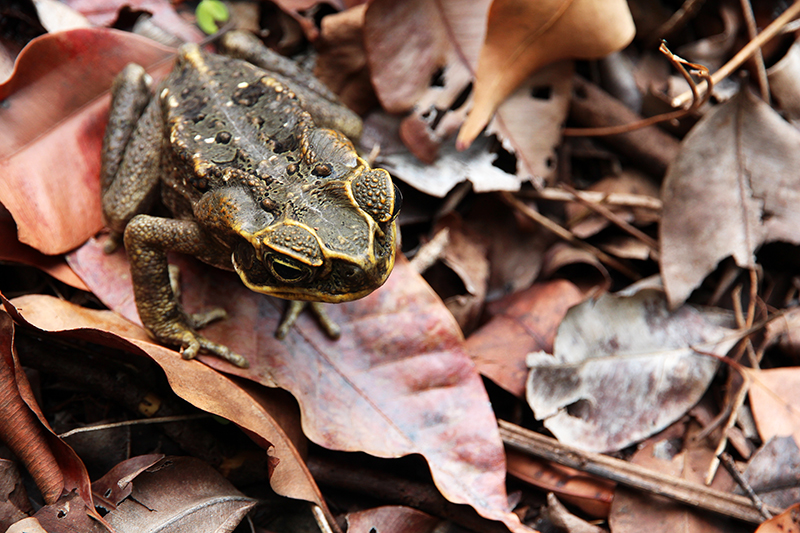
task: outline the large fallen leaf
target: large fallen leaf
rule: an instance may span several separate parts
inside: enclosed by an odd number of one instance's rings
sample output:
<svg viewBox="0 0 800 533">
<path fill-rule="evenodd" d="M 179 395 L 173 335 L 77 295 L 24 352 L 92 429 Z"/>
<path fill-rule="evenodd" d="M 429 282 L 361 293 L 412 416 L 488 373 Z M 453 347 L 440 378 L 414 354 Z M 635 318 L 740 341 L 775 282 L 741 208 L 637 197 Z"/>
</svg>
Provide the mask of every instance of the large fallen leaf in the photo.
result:
<svg viewBox="0 0 800 533">
<path fill-rule="evenodd" d="M 228 533 L 234 529 L 250 509 L 256 505 L 257 500 L 245 496 L 208 464 L 191 457 L 169 457 L 133 478 L 131 495 L 105 516 L 106 520 L 120 533 L 136 533 L 144 531 L 212 531 L 216 533 Z"/>
<path fill-rule="evenodd" d="M 466 354 L 457 324 L 433 291 L 400 256 L 388 283 L 371 295 L 359 301 L 329 307 L 329 314 L 342 327 L 342 338 L 335 342 L 326 337 L 314 320 L 305 314 L 283 342 L 273 338 L 285 302 L 246 290 L 235 274 L 219 271 L 190 260 L 175 257 L 180 267 L 184 306 L 190 313 L 222 304 L 230 317 L 203 330 L 214 341 L 221 342 L 249 358 L 250 369 L 238 370 L 216 358 L 201 356 L 204 362 L 216 368 L 290 391 L 300 403 L 304 433 L 315 443 L 333 449 L 364 452 L 383 457 L 397 457 L 417 452 L 427 459 L 436 485 L 450 501 L 469 504 L 485 517 L 502 521 L 512 528 L 522 528 L 515 515 L 509 513 L 504 484 L 505 461 L 496 423 L 480 378 Z M 102 301 L 131 320 L 137 320 L 124 254 L 106 255 L 94 239 L 69 257 L 69 263 Z M 177 379 L 182 362 L 172 351 L 170 379 Z M 197 394 L 204 394 L 205 386 L 200 382 L 190 384 Z"/>
<path fill-rule="evenodd" d="M 782 436 L 792 436 L 800 447 L 800 367 L 789 367 L 752 372 L 752 383 L 749 391 L 750 403 L 759 433 L 763 441 Z"/>
<path fill-rule="evenodd" d="M 17 225 L 20 241 L 46 254 L 57 254 L 77 247 L 101 228 L 99 178 L 101 144 L 109 102 L 108 91 L 116 74 L 129 62 L 137 62 L 149 69 L 175 52 L 139 36 L 114 30 L 80 29 L 40 37 L 32 41 L 20 54 L 12 77 L 0 87 L 0 173 L 0 201 L 12 214 Z"/>
<path fill-rule="evenodd" d="M 111 346 L 137 353 L 145 353 L 155 360 L 165 372 L 172 388 L 177 395 L 201 409 L 232 421 L 265 440 L 272 446 L 270 455 L 278 459 L 270 481 L 276 492 L 285 496 L 310 501 L 326 509 L 323 499 L 303 460 L 281 426 L 277 424 L 269 412 L 245 390 L 228 377 L 196 361 L 184 362 L 176 352 L 152 343 L 144 330 L 112 312 L 86 309 L 49 296 L 29 295 L 15 299 L 11 302 L 5 301 L 6 309 L 15 315 L 15 319 L 50 333 Z"/>
<path fill-rule="evenodd" d="M 662 188 L 663 212 L 660 230 L 662 276 L 671 307 L 680 305 L 723 258 L 731 256 L 741 268 L 755 268 L 755 251 L 762 244 L 776 240 L 800 244 L 800 209 L 800 134 L 768 105 L 744 89 L 738 95 L 705 116 L 684 139 L 679 155 L 668 168 Z"/>
<path fill-rule="evenodd" d="M 515 191 L 519 189 L 520 182 L 516 175 L 504 171 L 496 166 L 497 156 L 488 150 L 490 143 L 488 139 L 482 139 L 473 144 L 467 151 L 457 152 L 452 141 L 442 145 L 438 157 L 431 163 L 425 163 L 405 148 L 386 150 L 384 144 L 380 144 L 380 139 L 386 133 L 382 132 L 379 138 L 371 132 L 383 129 L 392 121 L 378 114 L 372 114 L 365 123 L 365 137 L 369 136 L 382 146 L 382 150 L 376 162 L 402 181 L 427 194 L 438 197 L 443 197 L 460 182 L 469 181 L 476 192 L 503 190 Z M 362 138 L 362 142 L 369 145 L 369 141 Z"/>
<path fill-rule="evenodd" d="M 737 332 L 722 326 L 725 316 L 685 306 L 670 313 L 663 293 L 648 288 L 628 297 L 604 295 L 575 306 L 568 312 L 557 333 L 553 355 L 542 352 L 530 354 L 528 361 L 531 370 L 527 384 L 527 397 L 536 417 L 562 442 L 587 450 L 605 452 L 621 449 L 659 431 L 681 416 L 699 400 L 716 372 L 719 360 L 699 352 L 723 355 L 740 339 Z"/>
<path fill-rule="evenodd" d="M 457 144 L 463 148 L 470 144 L 489 121 L 499 104 L 519 86 L 521 82 L 541 67 L 565 59 L 596 59 L 622 49 L 630 43 L 636 32 L 627 2 L 620 0 L 494 0 L 489 11 L 485 44 L 481 50 L 476 76 L 473 106 L 459 133 Z"/>
</svg>

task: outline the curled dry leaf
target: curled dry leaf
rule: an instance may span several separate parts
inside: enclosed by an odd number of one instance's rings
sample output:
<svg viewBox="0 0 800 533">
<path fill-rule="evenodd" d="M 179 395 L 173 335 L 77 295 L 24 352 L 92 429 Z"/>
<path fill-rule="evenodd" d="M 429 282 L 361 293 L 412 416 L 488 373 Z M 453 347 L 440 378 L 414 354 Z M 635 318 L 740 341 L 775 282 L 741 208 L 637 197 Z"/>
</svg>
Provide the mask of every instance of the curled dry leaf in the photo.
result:
<svg viewBox="0 0 800 533">
<path fill-rule="evenodd" d="M 136 62 L 148 69 L 173 54 L 174 50 L 160 46 L 145 38 L 113 30 L 81 29 L 41 37 L 34 40 L 20 53 L 13 76 L 0 87 L 0 173 L 0 202 L 11 212 L 18 227 L 19 240 L 46 254 L 58 254 L 77 247 L 101 228 L 99 178 L 101 144 L 109 100 L 108 91 L 114 77 L 127 63 Z"/>
<path fill-rule="evenodd" d="M 102 530 L 98 523 L 105 523 L 93 505 L 88 473 L 81 460 L 69 446 L 54 434 L 38 405 L 24 371 L 18 360 L 14 346 L 14 325 L 10 315 L 4 311 L 0 311 L 0 403 L 3 407 L 3 416 L 0 422 L 0 441 L 4 442 L 24 464 L 42 493 L 46 505 L 37 511 L 36 518 L 52 532 L 61 527 L 73 527 L 75 531 L 98 532 Z M 8 302 L 0 293 L 0 302 L 8 307 Z"/>
<path fill-rule="evenodd" d="M 679 306 L 723 258 L 731 255 L 739 267 L 755 268 L 754 251 L 764 243 L 778 241 L 800 244 L 800 212 L 797 208 L 800 201 L 800 133 L 765 103 L 744 89 L 738 95 L 709 113 L 696 125 L 683 141 L 679 155 L 669 167 L 662 188 L 663 212 L 660 226 L 661 270 L 670 305 Z"/>
<path fill-rule="evenodd" d="M 529 354 L 528 362 L 531 369 L 527 384 L 527 397 L 535 415 L 560 441 L 586 450 L 603 452 L 621 449 L 662 429 L 680 417 L 700 399 L 716 372 L 718 360 L 697 351 L 723 356 L 741 337 L 737 332 L 722 326 L 724 316 L 688 306 L 669 312 L 663 294 L 654 290 L 643 290 L 630 297 L 603 295 L 571 308 L 560 326 L 555 340 L 553 355 L 542 352 Z"/>
<path fill-rule="evenodd" d="M 523 529 L 516 516 L 509 512 L 504 484 L 505 464 L 502 445 L 482 381 L 463 349 L 463 341 L 456 322 L 433 291 L 400 255 L 392 274 L 384 286 L 362 300 L 328 307 L 329 314 L 342 328 L 340 340 L 331 341 L 308 314 L 304 314 L 284 341 L 273 338 L 284 309 L 284 302 L 246 289 L 235 274 L 211 269 L 195 261 L 175 257 L 180 267 L 183 304 L 189 313 L 223 305 L 230 318 L 205 328 L 204 334 L 248 357 L 250 368 L 242 371 L 216 358 L 200 356 L 207 365 L 272 386 L 279 386 L 291 392 L 300 404 L 304 431 L 310 440 L 325 447 L 347 451 L 361 451 L 382 457 L 397 457 L 417 452 L 427 458 L 436 486 L 449 501 L 470 504 L 484 517 L 502 521 L 512 529 Z M 94 239 L 69 257 L 71 266 L 107 305 L 133 320 L 137 317 L 122 252 L 107 257 Z M 165 369 L 173 387 L 205 397 L 208 386 L 200 380 L 186 381 L 183 366 L 202 364 L 182 361 L 175 352 L 156 346 L 146 349 Z M 172 355 L 162 361 L 161 353 Z"/>
<path fill-rule="evenodd" d="M 565 59 L 595 59 L 622 49 L 634 38 L 635 28 L 626 2 L 621 0 L 550 0 L 533 2 L 522 0 L 494 0 L 489 11 L 485 44 L 481 50 L 476 77 L 473 106 L 459 133 L 457 144 L 462 148 L 468 146 L 486 125 L 501 102 L 518 87 L 523 80 L 543 66 Z"/>
</svg>

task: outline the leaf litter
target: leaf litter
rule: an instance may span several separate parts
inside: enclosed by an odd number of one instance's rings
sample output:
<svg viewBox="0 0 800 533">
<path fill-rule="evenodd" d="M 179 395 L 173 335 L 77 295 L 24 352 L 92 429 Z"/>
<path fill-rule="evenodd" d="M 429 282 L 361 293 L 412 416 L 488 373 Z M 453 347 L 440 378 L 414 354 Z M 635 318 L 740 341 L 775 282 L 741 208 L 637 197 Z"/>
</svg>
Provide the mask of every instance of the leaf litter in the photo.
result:
<svg viewBox="0 0 800 533">
<path fill-rule="evenodd" d="M 595 126 L 636 120 L 615 98 L 629 101 L 606 76 L 628 75 L 654 38 L 670 34 L 680 53 L 715 70 L 753 35 L 736 7 L 709 1 L 702 10 L 681 15 L 628 2 L 639 34 L 631 48 L 601 65 L 573 59 L 603 56 L 631 39 L 627 5 L 612 24 L 596 24 L 617 5 L 576 25 L 569 12 L 596 9 L 596 2 L 444 2 L 400 5 L 379 1 L 343 12 L 342 18 L 305 11 L 313 2 L 291 4 L 282 20 L 284 46 L 304 34 L 328 51 L 316 65 L 358 110 L 369 111 L 371 90 L 392 119 L 372 110 L 373 134 L 362 141 L 395 176 L 405 193 L 413 186 L 429 212 L 417 211 L 402 228 L 406 255 L 446 223 L 461 241 L 437 259 L 459 273 L 469 301 L 453 299 L 466 331 L 484 322 L 465 342 L 444 306 L 402 260 L 387 286 L 366 300 L 336 307 L 331 313 L 346 327 L 346 338 L 335 344 L 322 337 L 306 316 L 286 344 L 270 337 L 283 309 L 277 301 L 236 292 L 234 280 L 179 257 L 185 306 L 196 311 L 224 303 L 232 318 L 208 328 L 208 335 L 260 356 L 248 383 L 218 373 L 232 370 L 213 358 L 187 363 L 171 350 L 153 345 L 141 328 L 112 315 L 56 300 L 16 299 L 6 307 L 20 325 L 33 316 L 54 326 L 42 338 L 65 335 L 151 356 L 160 363 L 175 392 L 205 410 L 235 421 L 271 454 L 271 484 L 276 491 L 328 507 L 309 470 L 302 433 L 326 447 L 390 457 L 421 452 L 441 493 L 517 530 L 520 522 L 507 511 L 514 503 L 525 524 L 543 527 L 570 514 L 537 515 L 527 487 L 506 500 L 502 473 L 518 471 L 518 463 L 505 467 L 493 416 L 529 423 L 531 414 L 519 400 L 526 382 L 525 355 L 533 350 L 527 384 L 532 410 L 558 439 L 584 449 L 610 450 L 639 462 L 629 446 L 670 425 L 670 438 L 643 444 L 645 450 L 669 450 L 670 465 L 696 452 L 707 470 L 726 430 L 736 452 L 751 458 L 751 482 L 758 492 L 796 472 L 791 434 L 797 434 L 792 384 L 797 363 L 793 320 L 772 322 L 766 342 L 741 345 L 730 356 L 746 355 L 745 365 L 779 366 L 763 371 L 721 367 L 711 353 L 721 357 L 749 325 L 796 300 L 793 266 L 800 263 L 794 244 L 797 132 L 781 115 L 793 120 L 793 73 L 779 61 L 796 49 L 787 35 L 781 46 L 763 45 L 762 56 L 774 64 L 773 107 L 756 99 L 743 78 L 728 79 L 714 90 L 718 99 L 646 142 L 644 132 L 593 140 L 560 137 L 563 124 Z M 104 112 L 102 83 L 78 70 L 72 79 L 40 61 L 38 74 L 58 82 L 34 91 L 19 73 L 3 86 L 10 152 L 0 162 L 11 180 L 0 180 L 1 198 L 18 226 L 4 229 L 4 259 L 48 270 L 55 278 L 78 287 L 84 282 L 95 295 L 88 295 L 45 277 L 45 290 L 94 308 L 96 298 L 136 323 L 124 255 L 101 256 L 95 240 L 70 255 L 70 266 L 84 278 L 79 282 L 58 257 L 44 257 L 80 246 L 99 226 L 96 208 L 58 196 L 91 197 Z M 623 262 L 615 267 L 575 240 L 566 247 L 501 197 L 487 192 L 519 189 L 518 200 Z M 531 65 L 555 62 L 553 54 L 515 62 L 546 41 L 535 27 L 520 26 L 507 14 L 516 9 L 556 9 L 544 27 L 567 33 L 546 50 L 568 58 L 534 73 Z M 723 424 L 727 406 L 708 385 L 721 368 L 751 377 L 750 403 Z M 407 518 L 422 528 L 435 527 L 416 511 L 385 507 L 367 510 L 354 529 L 370 530 L 372 522 L 400 531 Z M 684 89 L 666 69 L 650 69 L 646 91 L 663 105 Z M 83 526 L 92 499 L 71 493 L 37 515 L 51 526 L 68 505 Z M 604 497 L 581 488 L 582 511 L 612 521 L 612 530 L 625 531 L 619 510 L 591 504 Z M 660 271 L 667 296 L 654 289 L 611 296 L 601 293 Z M 624 225 L 561 194 L 576 189 L 599 191 L 589 202 L 615 213 Z M 9 273 L 0 290 L 36 294 L 43 288 L 19 290 L 28 280 L 17 267 L 0 266 Z M 677 522 L 692 531 L 687 510 L 657 505 L 668 531 Z M 277 384 L 297 396 L 300 409 L 276 402 L 261 385 Z M 663 212 L 652 202 L 619 203 L 620 197 L 651 198 L 666 167 L 661 193 Z M 641 187 L 628 191 L 606 186 L 642 171 Z M 465 354 L 512 396 L 487 382 L 488 396 Z M 442 297 L 451 297 L 452 280 L 428 278 Z M 630 523 L 654 519 L 638 499 Z M 776 16 L 755 6 L 756 25 L 768 27 Z M 169 3 L 141 2 L 167 18 L 175 14 Z M 739 326 L 705 306 L 705 302 L 733 311 Z M 686 413 L 707 425 L 700 443 Z M 457 154 L 455 135 L 462 130 L 460 148 L 476 133 L 470 151 Z M 90 34 L 74 33 L 65 42 L 88 43 Z M 749 406 L 760 434 L 745 428 Z M 734 266 L 752 269 L 755 287 Z M 776 505 L 789 506 L 795 497 L 788 491 Z M 553 292 L 525 291 L 549 282 Z M 47 87 L 65 87 L 48 101 Z M 634 236 L 624 224 L 644 232 L 646 239 Z M 502 91 L 485 88 L 494 81 L 505 86 Z M 36 111 L 29 120 L 12 112 Z M 784 470 L 763 468 L 770 460 Z M 533 480 L 543 469 L 519 478 Z M 710 414 L 699 415 L 698 400 Z M 658 235 L 658 249 L 647 243 Z"/>
</svg>

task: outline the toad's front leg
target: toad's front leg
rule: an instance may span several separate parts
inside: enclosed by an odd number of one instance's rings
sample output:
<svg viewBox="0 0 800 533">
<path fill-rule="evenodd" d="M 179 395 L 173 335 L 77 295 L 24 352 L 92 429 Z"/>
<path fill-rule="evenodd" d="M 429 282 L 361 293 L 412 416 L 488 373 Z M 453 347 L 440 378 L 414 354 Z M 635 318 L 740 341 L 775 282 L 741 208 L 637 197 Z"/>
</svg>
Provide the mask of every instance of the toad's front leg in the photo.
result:
<svg viewBox="0 0 800 533">
<path fill-rule="evenodd" d="M 212 342 L 196 332 L 198 321 L 185 314 L 171 287 L 166 252 L 171 251 L 202 257 L 208 249 L 208 242 L 199 226 L 192 221 L 168 219 L 139 214 L 131 220 L 125 230 L 124 239 L 130 265 L 135 298 L 140 318 L 147 329 L 160 341 L 166 344 L 180 346 L 184 360 L 194 358 L 200 349 L 220 357 L 239 367 L 246 368 L 248 364 L 245 358 L 231 351 L 228 347 Z"/>
</svg>

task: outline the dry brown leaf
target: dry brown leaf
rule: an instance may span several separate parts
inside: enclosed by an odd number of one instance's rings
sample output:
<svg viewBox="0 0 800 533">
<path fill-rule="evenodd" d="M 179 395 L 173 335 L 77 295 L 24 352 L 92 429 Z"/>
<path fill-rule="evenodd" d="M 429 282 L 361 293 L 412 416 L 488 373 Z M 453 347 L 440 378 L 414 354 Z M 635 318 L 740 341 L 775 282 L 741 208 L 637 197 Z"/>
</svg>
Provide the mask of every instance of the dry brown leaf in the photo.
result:
<svg viewBox="0 0 800 533">
<path fill-rule="evenodd" d="M 775 436 L 793 436 L 800 447 L 800 367 L 788 367 L 751 372 L 752 381 L 749 392 L 751 408 L 755 419 L 759 434 L 764 442 Z"/>
<path fill-rule="evenodd" d="M 583 296 L 576 286 L 565 280 L 554 280 L 543 283 L 538 283 L 526 290 L 514 294 L 508 299 L 507 306 L 467 339 L 466 350 L 475 363 L 479 372 L 516 396 L 521 397 L 525 394 L 525 386 L 528 370 L 525 359 L 528 353 L 541 350 L 551 352 L 557 329 L 568 309 L 581 301 Z"/>
<path fill-rule="evenodd" d="M 560 325 L 555 341 L 553 355 L 542 352 L 529 354 L 528 361 L 531 370 L 527 384 L 527 398 L 536 416 L 560 441 L 586 450 L 603 452 L 621 449 L 659 431 L 680 417 L 700 399 L 716 372 L 718 360 L 695 351 L 724 355 L 738 340 L 741 334 L 720 325 L 726 321 L 726 316 L 685 306 L 671 312 L 667 309 L 666 300 L 661 292 L 647 288 L 629 297 L 603 295 L 573 307 Z"/>
<path fill-rule="evenodd" d="M 463 149 L 472 142 L 489 121 L 500 103 L 518 87 L 522 81 L 543 66 L 565 59 L 596 59 L 623 48 L 634 38 L 635 28 L 626 2 L 619 0 L 555 0 L 539 1 L 517 0 L 494 0 L 489 11 L 485 44 L 481 50 L 475 82 L 473 106 L 459 133 L 457 144 Z"/>
<path fill-rule="evenodd" d="M 766 521 L 759 526 L 755 533 L 796 533 L 800 532 L 800 503 L 796 503 L 780 514 Z"/>
<path fill-rule="evenodd" d="M 608 290 L 611 286 L 611 277 L 608 271 L 595 255 L 584 249 L 575 247 L 565 242 L 557 242 L 547 250 L 542 263 L 540 278 L 552 278 L 556 276 L 572 280 L 586 294 L 600 290 Z"/>
<path fill-rule="evenodd" d="M 434 531 L 440 520 L 425 513 L 409 507 L 397 506 L 385 506 L 351 513 L 347 515 L 348 533 L 370 533 L 374 532 L 385 533 L 429 533 Z"/>
<path fill-rule="evenodd" d="M 14 346 L 14 325 L 8 313 L 0 310 L 0 394 L 3 416 L 0 420 L 0 439 L 25 465 L 41 492 L 46 505 L 39 509 L 36 516 L 43 524 L 54 523 L 60 518 L 65 527 L 74 526 L 76 531 L 93 531 L 94 518 L 103 522 L 93 505 L 88 473 L 80 459 L 71 448 L 54 434 L 38 405 L 25 373 L 18 360 Z M 0 292 L 0 299 L 4 305 L 7 301 Z"/>
<path fill-rule="evenodd" d="M 168 457 L 136 476 L 132 481 L 132 493 L 120 503 L 104 517 L 118 533 L 133 533 L 145 531 L 212 531 L 216 533 L 230 533 L 239 523 L 247 512 L 256 505 L 257 500 L 244 495 L 207 463 L 192 457 Z"/>
<path fill-rule="evenodd" d="M 113 30 L 84 29 L 43 36 L 32 41 L 19 56 L 13 77 L 0 87 L 0 173 L 0 202 L 11 212 L 18 227 L 19 240 L 46 254 L 58 254 L 77 247 L 101 228 L 99 178 L 101 142 L 109 100 L 107 96 L 113 78 L 128 63 L 134 61 L 148 68 L 170 56 L 175 51 L 138 36 Z"/>
<path fill-rule="evenodd" d="M 800 41 L 795 41 L 783 58 L 768 69 L 767 74 L 770 90 L 788 119 L 797 127 L 800 116 Z"/>
<path fill-rule="evenodd" d="M 674 307 L 681 304 L 721 260 L 730 255 L 741 268 L 755 268 L 755 252 L 764 242 L 783 241 L 800 244 L 800 211 L 796 208 L 800 201 L 800 133 L 765 103 L 745 90 L 737 96 L 706 115 L 684 139 L 678 156 L 669 167 L 662 187 L 663 213 L 660 228 L 661 254 L 661 270 L 670 305 Z"/>
<path fill-rule="evenodd" d="M 229 318 L 205 328 L 204 333 L 249 358 L 250 369 L 239 370 L 215 357 L 200 356 L 204 363 L 220 370 L 289 390 L 300 403 L 304 430 L 310 440 L 328 448 L 349 451 L 362 451 L 383 457 L 396 457 L 417 452 L 427 458 L 436 486 L 449 501 L 471 504 L 483 517 L 502 521 L 512 528 L 523 528 L 509 510 L 504 485 L 505 465 L 502 446 L 483 383 L 463 349 L 463 340 L 454 319 L 431 289 L 399 255 L 392 275 L 384 286 L 362 300 L 328 307 L 329 314 L 342 328 L 342 338 L 336 342 L 328 338 L 311 317 L 304 314 L 283 342 L 273 337 L 286 303 L 248 290 L 234 273 L 224 272 L 178 256 L 175 261 L 180 267 L 184 306 L 190 313 L 220 305 L 226 308 Z M 124 254 L 105 255 L 99 242 L 94 239 L 69 257 L 70 264 L 105 304 L 132 320 L 138 320 Z M 170 355 L 165 361 L 149 348 L 176 388 L 186 363 L 170 350 L 155 347 Z M 186 393 L 203 394 L 202 381 L 183 384 Z"/>
</svg>

